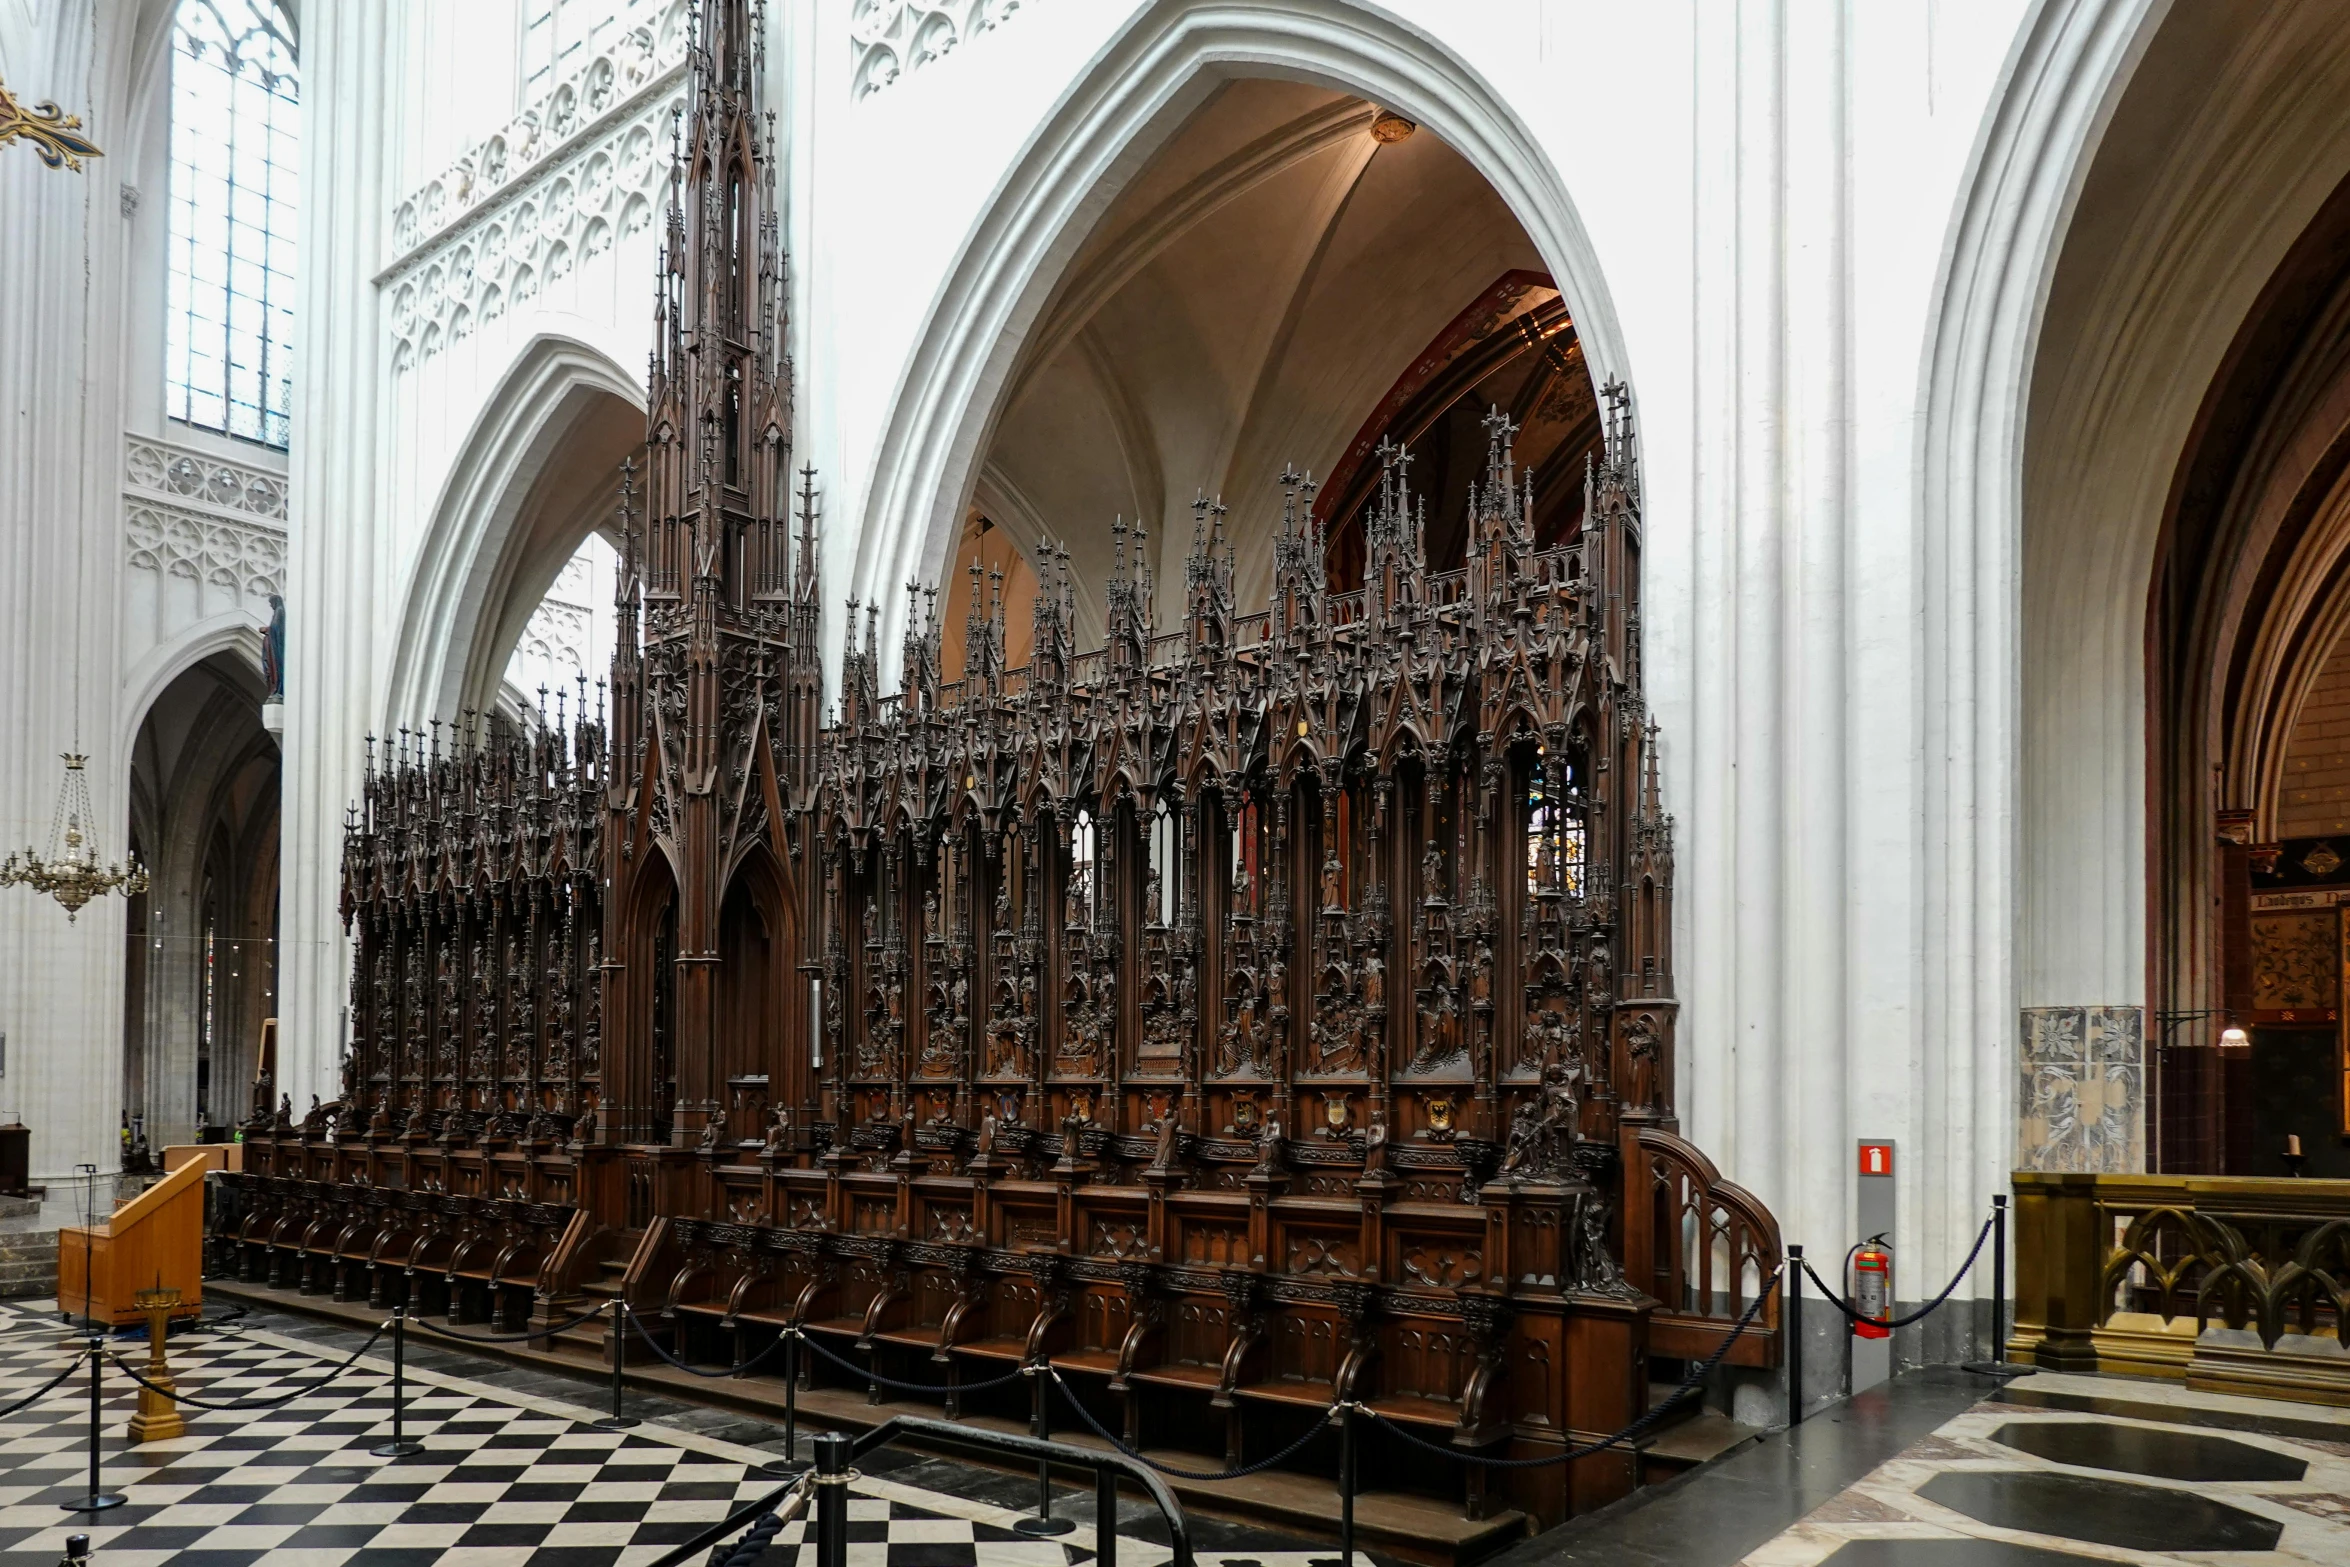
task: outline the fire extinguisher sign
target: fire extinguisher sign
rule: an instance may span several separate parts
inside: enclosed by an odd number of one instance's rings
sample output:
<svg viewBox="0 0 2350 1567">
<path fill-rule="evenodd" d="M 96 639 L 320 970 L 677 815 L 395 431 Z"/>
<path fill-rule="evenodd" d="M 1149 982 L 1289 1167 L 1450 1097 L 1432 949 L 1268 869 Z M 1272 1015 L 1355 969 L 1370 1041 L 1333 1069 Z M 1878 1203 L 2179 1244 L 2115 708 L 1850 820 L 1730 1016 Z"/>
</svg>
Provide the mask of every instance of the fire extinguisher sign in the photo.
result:
<svg viewBox="0 0 2350 1567">
<path fill-rule="evenodd" d="M 1858 1144 L 1858 1174 L 1865 1176 L 1890 1177 L 1893 1173 L 1893 1146 L 1891 1142 L 1873 1142 L 1863 1141 Z"/>
</svg>

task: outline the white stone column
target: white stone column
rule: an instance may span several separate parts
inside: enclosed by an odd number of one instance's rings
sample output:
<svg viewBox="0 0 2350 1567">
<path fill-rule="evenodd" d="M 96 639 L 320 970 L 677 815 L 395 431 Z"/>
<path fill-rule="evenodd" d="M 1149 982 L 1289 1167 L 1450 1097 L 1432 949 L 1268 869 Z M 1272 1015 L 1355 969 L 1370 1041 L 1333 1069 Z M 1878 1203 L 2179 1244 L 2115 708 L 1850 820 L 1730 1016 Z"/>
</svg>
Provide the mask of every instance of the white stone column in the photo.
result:
<svg viewBox="0 0 2350 1567">
<path fill-rule="evenodd" d="M 58 754 L 73 746 L 86 754 L 98 829 L 107 854 L 125 853 L 128 773 L 116 714 L 122 382 L 119 302 L 126 226 L 116 163 L 89 159 L 80 173 L 46 167 L 27 144 L 0 147 L 0 229 L 8 250 L 0 272 L 0 737 L 0 853 L 32 846 L 46 854 L 62 768 Z M 31 1126 L 33 1176 L 64 1176 L 82 1161 L 117 1169 L 116 1122 L 121 1108 L 126 908 L 119 896 L 93 902 L 71 923 L 59 905 L 24 888 L 0 889 L 0 1025 L 8 1044 L 0 1107 Z M 122 135 L 133 9 L 61 0 L 0 21 L 0 74 L 23 103 L 52 99 L 80 117 L 101 149 Z"/>
<path fill-rule="evenodd" d="M 400 563 L 388 558 L 381 472 L 384 329 L 374 275 L 384 260 L 382 237 L 396 124 L 398 35 L 385 0 L 341 0 L 307 14 L 302 42 L 304 139 L 299 252 L 301 287 L 292 427 L 288 578 L 279 1081 L 299 1106 L 337 1093 L 349 962 L 338 913 L 341 829 L 359 781 L 363 741 L 389 662 L 379 629 L 391 619 L 378 601 L 401 578 Z"/>
<path fill-rule="evenodd" d="M 1670 757 L 1681 813 L 1679 905 L 1689 923 L 1676 963 L 1685 1001 L 1681 1105 L 1690 1137 L 1771 1205 L 1787 1237 L 1831 1261 L 1855 1239 L 1854 1145 L 1863 1136 L 1896 1140 L 1902 1299 L 1937 1290 L 1963 1260 L 2005 1174 L 2013 1128 L 2012 548 L 2005 537 L 1936 526 L 1943 512 L 1920 446 L 1954 192 L 1961 194 L 1995 66 L 1970 37 L 1951 60 L 1954 27 L 1921 9 L 1748 1 L 1697 33 L 1693 195 L 1691 656 L 1688 742 Z M 1987 1269 L 1959 1298 L 1988 1293 Z M 1651 465 L 1679 458 L 1651 445 Z"/>
</svg>

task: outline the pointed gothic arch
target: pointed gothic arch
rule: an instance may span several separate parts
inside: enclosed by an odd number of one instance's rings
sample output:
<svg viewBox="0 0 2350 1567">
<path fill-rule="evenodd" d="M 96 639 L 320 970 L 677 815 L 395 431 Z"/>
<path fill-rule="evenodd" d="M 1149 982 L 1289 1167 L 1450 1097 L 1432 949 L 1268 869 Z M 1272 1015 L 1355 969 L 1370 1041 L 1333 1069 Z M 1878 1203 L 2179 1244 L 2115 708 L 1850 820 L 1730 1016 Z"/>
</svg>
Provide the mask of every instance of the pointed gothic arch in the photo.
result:
<svg viewBox="0 0 2350 1567">
<path fill-rule="evenodd" d="M 518 354 L 452 463 L 410 573 L 381 711 L 386 732 L 399 724 L 493 707 L 506 657 L 535 603 L 596 518 L 610 515 L 603 504 L 562 507 L 563 516 L 543 518 L 542 483 L 558 474 L 566 441 L 591 423 L 613 423 L 640 433 L 644 391 L 606 352 L 579 338 L 541 333 Z"/>
<path fill-rule="evenodd" d="M 978 471 L 1024 346 L 1105 202 L 1223 80 L 1267 75 L 1319 84 L 1387 107 L 1437 136 L 1493 187 L 1540 253 L 1577 324 L 1593 381 L 1630 380 L 1628 354 L 1596 253 L 1559 172 L 1501 93 L 1437 40 L 1380 11 L 1278 0 L 1235 6 L 1184 0 L 1143 10 L 1061 99 L 1000 185 L 951 267 L 891 402 L 856 537 L 847 590 L 863 602 L 881 604 L 883 647 L 895 648 L 907 629 L 900 585 L 939 580 L 980 478 Z"/>
</svg>

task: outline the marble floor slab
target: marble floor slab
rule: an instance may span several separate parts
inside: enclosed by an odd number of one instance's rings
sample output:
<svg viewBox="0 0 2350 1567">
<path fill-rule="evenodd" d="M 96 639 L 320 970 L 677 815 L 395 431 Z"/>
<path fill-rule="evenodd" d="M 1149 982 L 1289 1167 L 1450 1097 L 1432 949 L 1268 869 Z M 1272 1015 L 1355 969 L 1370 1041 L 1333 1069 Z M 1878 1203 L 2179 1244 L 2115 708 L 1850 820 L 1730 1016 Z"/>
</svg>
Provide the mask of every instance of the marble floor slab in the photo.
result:
<svg viewBox="0 0 2350 1567">
<path fill-rule="evenodd" d="M 2336 1567 L 2350 1562 L 2350 1412 L 2199 1392 L 2175 1384 L 2043 1374 L 2018 1381 L 1950 1419 L 1742 1558 L 1744 1567 L 2072 1567 L 2082 1563 L 2274 1563 L 2281 1567 Z"/>
</svg>

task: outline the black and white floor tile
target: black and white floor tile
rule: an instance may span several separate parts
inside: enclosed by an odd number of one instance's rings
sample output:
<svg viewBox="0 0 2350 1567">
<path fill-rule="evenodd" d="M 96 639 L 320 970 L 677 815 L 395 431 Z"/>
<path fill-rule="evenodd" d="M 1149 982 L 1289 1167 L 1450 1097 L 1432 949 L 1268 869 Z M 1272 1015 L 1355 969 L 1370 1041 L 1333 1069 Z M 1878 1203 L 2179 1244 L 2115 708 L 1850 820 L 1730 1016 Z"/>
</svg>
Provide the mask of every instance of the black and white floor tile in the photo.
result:
<svg viewBox="0 0 2350 1567">
<path fill-rule="evenodd" d="M 347 1371 L 273 1410 L 245 1413 L 191 1412 L 187 1436 L 134 1446 L 124 1435 L 137 1388 L 110 1368 L 101 1400 L 103 1486 L 129 1503 L 94 1515 L 64 1511 L 60 1503 L 88 1492 L 88 1381 L 81 1374 L 0 1422 L 0 1563 L 58 1563 L 70 1534 L 89 1534 L 97 1567 L 640 1567 L 779 1483 L 757 1469 L 772 1455 L 656 1425 L 615 1433 L 592 1428 L 593 1412 L 467 1380 L 411 1369 L 404 1423 L 424 1453 L 391 1461 L 369 1451 L 391 1435 L 388 1344 Z M 1016 1514 L 966 1499 L 863 1477 L 851 1489 L 849 1567 L 1080 1567 L 1095 1557 L 1091 1530 L 1040 1541 L 1013 1533 Z M 217 1401 L 260 1400 L 320 1376 L 338 1362 L 293 1339 L 251 1329 L 173 1339 L 172 1361 L 183 1390 Z M 52 1314 L 0 1307 L 0 1409 L 25 1396 L 80 1351 Z M 1202 1559 L 1203 1567 L 1304 1567 L 1336 1558 L 1300 1552 Z M 1162 1567 L 1167 1548 L 1120 1536 L 1119 1567 Z M 762 1559 L 762 1567 L 794 1567 L 804 1524 L 789 1525 Z M 134 1339 L 118 1347 L 136 1362 L 145 1346 Z"/>
</svg>

